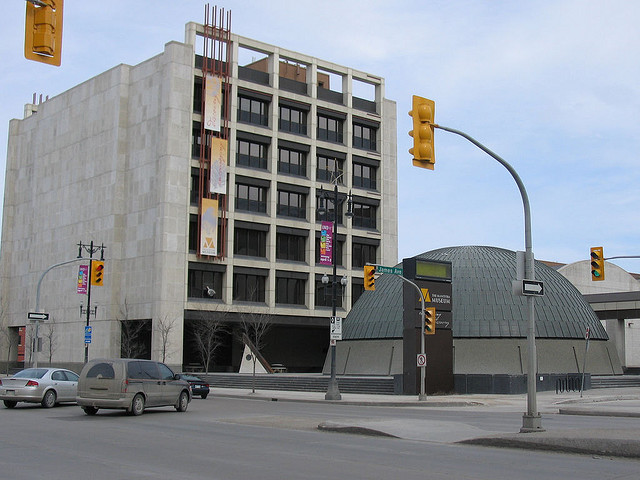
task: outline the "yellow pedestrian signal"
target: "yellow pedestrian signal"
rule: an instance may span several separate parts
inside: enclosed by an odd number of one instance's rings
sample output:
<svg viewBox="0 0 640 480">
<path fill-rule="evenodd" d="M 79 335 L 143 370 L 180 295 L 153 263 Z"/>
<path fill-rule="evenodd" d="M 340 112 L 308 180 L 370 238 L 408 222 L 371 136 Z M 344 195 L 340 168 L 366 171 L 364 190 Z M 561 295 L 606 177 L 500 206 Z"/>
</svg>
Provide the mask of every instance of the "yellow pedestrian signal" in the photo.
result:
<svg viewBox="0 0 640 480">
<path fill-rule="evenodd" d="M 375 266 L 370 266 L 366 265 L 368 266 L 364 266 L 364 282 L 365 290 L 371 291 L 375 291 L 375 270 L 376 270 Z"/>
<path fill-rule="evenodd" d="M 93 260 L 91 268 L 91 286 L 103 286 L 104 274 L 104 261 L 99 261 Z"/>
<path fill-rule="evenodd" d="M 61 65 L 62 36 L 63 16 L 63 0 L 40 0 L 36 2 L 27 1 L 26 6 L 25 39 L 25 58 L 28 59 L 57 66 Z"/>
<path fill-rule="evenodd" d="M 408 152 L 413 156 L 413 165 L 416 166 L 433 170 L 435 162 L 434 139 L 434 130 L 435 102 L 425 98 L 413 95 L 412 100 L 412 109 L 409 113 L 413 121 L 413 129 L 408 133 L 413 139 L 413 146 Z"/>
<path fill-rule="evenodd" d="M 601 281 L 605 279 L 605 261 L 603 251 L 603 247 L 592 247 L 590 251 L 591 261 L 590 259 L 592 281 Z"/>
<path fill-rule="evenodd" d="M 431 335 L 435 334 L 436 328 L 436 309 L 433 307 L 426 307 L 425 310 L 425 335 Z"/>
</svg>

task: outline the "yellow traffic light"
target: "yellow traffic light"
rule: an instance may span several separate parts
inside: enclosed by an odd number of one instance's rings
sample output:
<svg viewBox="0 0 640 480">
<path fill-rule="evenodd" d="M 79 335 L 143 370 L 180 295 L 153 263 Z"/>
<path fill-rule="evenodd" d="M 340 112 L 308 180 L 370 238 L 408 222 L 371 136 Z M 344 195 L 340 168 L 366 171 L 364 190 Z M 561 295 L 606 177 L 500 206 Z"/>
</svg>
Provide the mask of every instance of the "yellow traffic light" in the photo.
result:
<svg viewBox="0 0 640 480">
<path fill-rule="evenodd" d="M 426 307 L 425 310 L 425 335 L 431 335 L 435 334 L 436 328 L 436 309 L 433 307 Z"/>
<path fill-rule="evenodd" d="M 63 13 L 63 0 L 40 0 L 32 2 L 27 0 L 26 9 L 25 36 L 25 58 L 57 66 L 61 65 L 62 35 Z"/>
<path fill-rule="evenodd" d="M 412 100 L 412 109 L 409 113 L 413 121 L 413 129 L 408 133 L 413 139 L 413 148 L 409 149 L 409 153 L 413 156 L 413 165 L 416 166 L 433 170 L 435 162 L 434 137 L 435 102 L 425 98 L 413 95 Z"/>
<path fill-rule="evenodd" d="M 590 263 L 591 267 L 591 273 L 592 281 L 601 281 L 605 279 L 605 261 L 603 251 L 603 247 L 593 247 L 590 249 L 591 253 L 591 259 Z"/>
<path fill-rule="evenodd" d="M 104 278 L 104 261 L 99 261 L 93 260 L 91 267 L 91 286 L 102 286 Z"/>
<path fill-rule="evenodd" d="M 371 291 L 375 291 L 375 266 L 364 266 L 364 282 L 365 290 Z"/>
</svg>

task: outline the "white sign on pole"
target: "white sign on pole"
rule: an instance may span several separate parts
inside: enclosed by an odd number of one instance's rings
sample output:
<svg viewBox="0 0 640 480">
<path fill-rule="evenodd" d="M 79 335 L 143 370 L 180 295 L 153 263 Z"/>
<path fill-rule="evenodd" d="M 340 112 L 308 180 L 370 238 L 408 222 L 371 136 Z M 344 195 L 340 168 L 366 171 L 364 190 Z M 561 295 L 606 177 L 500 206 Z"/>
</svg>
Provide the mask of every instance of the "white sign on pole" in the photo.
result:
<svg viewBox="0 0 640 480">
<path fill-rule="evenodd" d="M 342 317 L 331 317 L 330 332 L 330 340 L 342 340 Z"/>
<path fill-rule="evenodd" d="M 426 354 L 423 354 L 421 353 L 417 355 L 417 367 L 422 367 L 426 366 Z"/>
</svg>

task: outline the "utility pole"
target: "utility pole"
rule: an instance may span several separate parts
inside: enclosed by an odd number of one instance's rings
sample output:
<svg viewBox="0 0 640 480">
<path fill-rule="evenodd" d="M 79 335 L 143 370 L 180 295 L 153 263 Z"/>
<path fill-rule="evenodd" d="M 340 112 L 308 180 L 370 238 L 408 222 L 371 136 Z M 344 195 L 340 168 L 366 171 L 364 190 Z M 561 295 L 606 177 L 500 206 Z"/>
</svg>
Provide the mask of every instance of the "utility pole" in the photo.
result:
<svg viewBox="0 0 640 480">
<path fill-rule="evenodd" d="M 86 338 L 87 333 L 90 328 L 90 318 L 91 310 L 90 306 L 91 298 L 91 290 L 92 286 L 95 282 L 95 276 L 94 271 L 98 264 L 94 265 L 93 254 L 100 251 L 100 263 L 104 262 L 104 250 L 107 248 L 102 244 L 99 246 L 94 246 L 94 242 L 92 240 L 89 245 L 79 242 L 78 245 L 79 249 L 78 254 L 78 259 L 83 259 L 82 254 L 83 250 L 89 253 L 89 274 L 90 278 L 87 287 L 87 299 L 86 316 L 84 358 L 84 363 L 88 363 L 88 355 L 89 343 Z M 100 271 L 100 283 L 97 285 L 102 285 L 102 268 Z M 93 313 L 97 312 L 97 306 Z M 81 308 L 81 314 L 83 313 L 82 306 Z"/>
</svg>

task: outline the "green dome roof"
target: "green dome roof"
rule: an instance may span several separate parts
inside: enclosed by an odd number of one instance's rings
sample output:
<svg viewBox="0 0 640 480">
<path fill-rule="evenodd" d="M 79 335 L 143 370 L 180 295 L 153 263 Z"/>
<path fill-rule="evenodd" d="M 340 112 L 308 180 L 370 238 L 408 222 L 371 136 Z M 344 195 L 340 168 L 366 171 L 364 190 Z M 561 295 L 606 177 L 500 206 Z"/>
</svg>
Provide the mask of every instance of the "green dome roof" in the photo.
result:
<svg viewBox="0 0 640 480">
<path fill-rule="evenodd" d="M 528 320 L 525 297 L 512 295 L 512 281 L 516 276 L 516 255 L 514 251 L 494 247 L 478 246 L 463 246 L 438 249 L 418 255 L 418 259 L 448 261 L 452 263 L 453 338 L 467 338 L 526 337 Z M 584 338 L 586 327 L 590 326 L 592 339 L 609 339 L 601 323 L 587 302 L 576 288 L 564 277 L 553 269 L 540 262 L 535 261 L 535 278 L 544 282 L 544 296 L 535 298 L 536 336 L 542 338 L 575 339 Z M 402 279 L 395 275 L 382 275 L 377 279 L 375 292 L 365 291 L 347 316 L 344 325 L 343 340 L 394 338 L 402 338 Z"/>
</svg>

